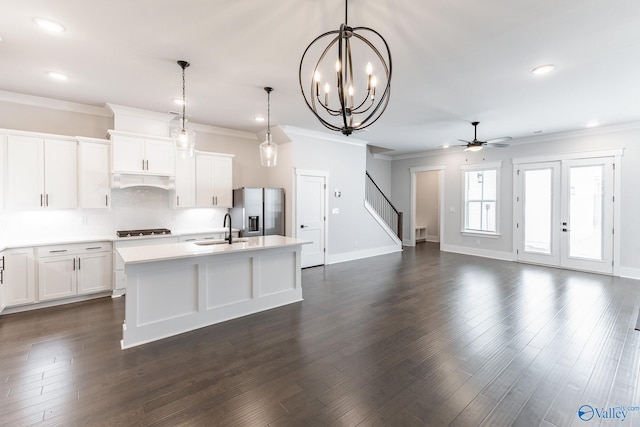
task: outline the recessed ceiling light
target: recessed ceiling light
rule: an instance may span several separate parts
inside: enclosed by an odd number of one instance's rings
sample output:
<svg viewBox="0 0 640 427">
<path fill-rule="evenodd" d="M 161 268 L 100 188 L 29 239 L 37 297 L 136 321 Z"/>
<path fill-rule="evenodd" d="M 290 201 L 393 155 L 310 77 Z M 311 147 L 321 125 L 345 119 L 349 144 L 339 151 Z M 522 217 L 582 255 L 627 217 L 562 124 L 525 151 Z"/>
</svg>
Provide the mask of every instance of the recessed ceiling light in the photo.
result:
<svg viewBox="0 0 640 427">
<path fill-rule="evenodd" d="M 264 122 L 265 120 L 265 118 L 261 116 L 258 116 L 254 117 L 254 120 L 258 122 Z"/>
<path fill-rule="evenodd" d="M 58 80 L 63 81 L 68 80 L 68 76 L 64 74 L 57 72 L 50 71 L 46 73 L 49 77 L 55 80 Z"/>
<path fill-rule="evenodd" d="M 448 148 L 451 146 L 449 144 L 445 144 L 441 147 L 444 148 Z"/>
<path fill-rule="evenodd" d="M 548 73 L 554 69 L 556 67 L 552 64 L 545 64 L 536 67 L 532 70 L 532 74 L 539 75 L 545 74 Z"/>
<path fill-rule="evenodd" d="M 599 126 L 599 122 L 594 120 L 590 121 L 586 124 L 586 127 L 591 128 Z"/>
<path fill-rule="evenodd" d="M 47 31 L 57 33 L 65 31 L 65 27 L 61 24 L 57 22 L 48 19 L 40 18 L 34 18 L 34 22 L 41 28 Z"/>
</svg>

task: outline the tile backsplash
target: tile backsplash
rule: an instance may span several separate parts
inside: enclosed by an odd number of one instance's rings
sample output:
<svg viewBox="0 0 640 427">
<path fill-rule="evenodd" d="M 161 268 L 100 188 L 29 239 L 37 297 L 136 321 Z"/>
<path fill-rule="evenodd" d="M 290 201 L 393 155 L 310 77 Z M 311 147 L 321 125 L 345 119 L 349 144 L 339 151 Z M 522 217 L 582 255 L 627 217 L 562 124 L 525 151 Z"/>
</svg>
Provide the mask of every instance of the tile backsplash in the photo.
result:
<svg viewBox="0 0 640 427">
<path fill-rule="evenodd" d="M 224 215 L 228 209 L 222 208 L 173 209 L 171 202 L 174 192 L 150 187 L 136 187 L 124 189 L 113 189 L 111 209 L 34 210 L 30 211 L 0 211 L 0 243 L 21 240 L 31 240 L 41 238 L 74 237 L 97 235 L 115 235 L 115 230 L 145 228 L 168 228 L 174 230 L 190 229 L 208 229 L 222 226 Z"/>
</svg>

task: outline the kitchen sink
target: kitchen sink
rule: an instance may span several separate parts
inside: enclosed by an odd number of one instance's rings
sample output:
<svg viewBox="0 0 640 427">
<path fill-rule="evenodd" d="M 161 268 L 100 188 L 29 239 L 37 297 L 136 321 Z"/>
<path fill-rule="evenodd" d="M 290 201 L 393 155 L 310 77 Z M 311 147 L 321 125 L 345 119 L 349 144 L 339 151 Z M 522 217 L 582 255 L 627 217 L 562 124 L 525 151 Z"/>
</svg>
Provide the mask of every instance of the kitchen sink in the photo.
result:
<svg viewBox="0 0 640 427">
<path fill-rule="evenodd" d="M 230 243 L 226 240 L 210 240 L 208 241 L 203 241 L 195 242 L 193 243 L 200 246 L 219 245 L 229 244 Z M 238 243 L 247 242 L 249 238 L 235 238 L 231 241 L 234 243 Z"/>
</svg>

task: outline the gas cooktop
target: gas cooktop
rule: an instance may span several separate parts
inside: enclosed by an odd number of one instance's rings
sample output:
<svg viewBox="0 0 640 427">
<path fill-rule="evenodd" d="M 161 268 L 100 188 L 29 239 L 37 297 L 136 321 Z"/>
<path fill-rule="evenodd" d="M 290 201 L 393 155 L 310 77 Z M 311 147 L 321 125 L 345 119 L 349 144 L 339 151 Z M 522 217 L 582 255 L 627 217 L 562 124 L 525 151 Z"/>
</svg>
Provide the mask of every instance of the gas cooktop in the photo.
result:
<svg viewBox="0 0 640 427">
<path fill-rule="evenodd" d="M 171 230 L 164 228 L 157 228 L 153 229 L 148 229 L 126 230 L 120 230 L 116 232 L 118 237 L 122 238 L 123 237 L 131 237 L 148 236 L 152 236 L 171 235 Z"/>
</svg>

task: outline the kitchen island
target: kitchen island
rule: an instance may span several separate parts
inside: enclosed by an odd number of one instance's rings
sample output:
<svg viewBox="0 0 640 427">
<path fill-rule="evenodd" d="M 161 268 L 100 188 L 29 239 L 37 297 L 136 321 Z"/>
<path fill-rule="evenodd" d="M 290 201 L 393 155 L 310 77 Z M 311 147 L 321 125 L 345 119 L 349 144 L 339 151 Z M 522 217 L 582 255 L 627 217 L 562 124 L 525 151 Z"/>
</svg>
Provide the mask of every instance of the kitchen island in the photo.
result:
<svg viewBox="0 0 640 427">
<path fill-rule="evenodd" d="M 261 236 L 234 240 L 232 244 L 210 241 L 173 243 L 116 249 L 125 264 L 126 284 L 125 319 L 121 345 L 124 349 L 239 317 L 296 302 L 302 301 L 301 272 L 301 246 L 307 241 L 281 236 Z"/>
</svg>

